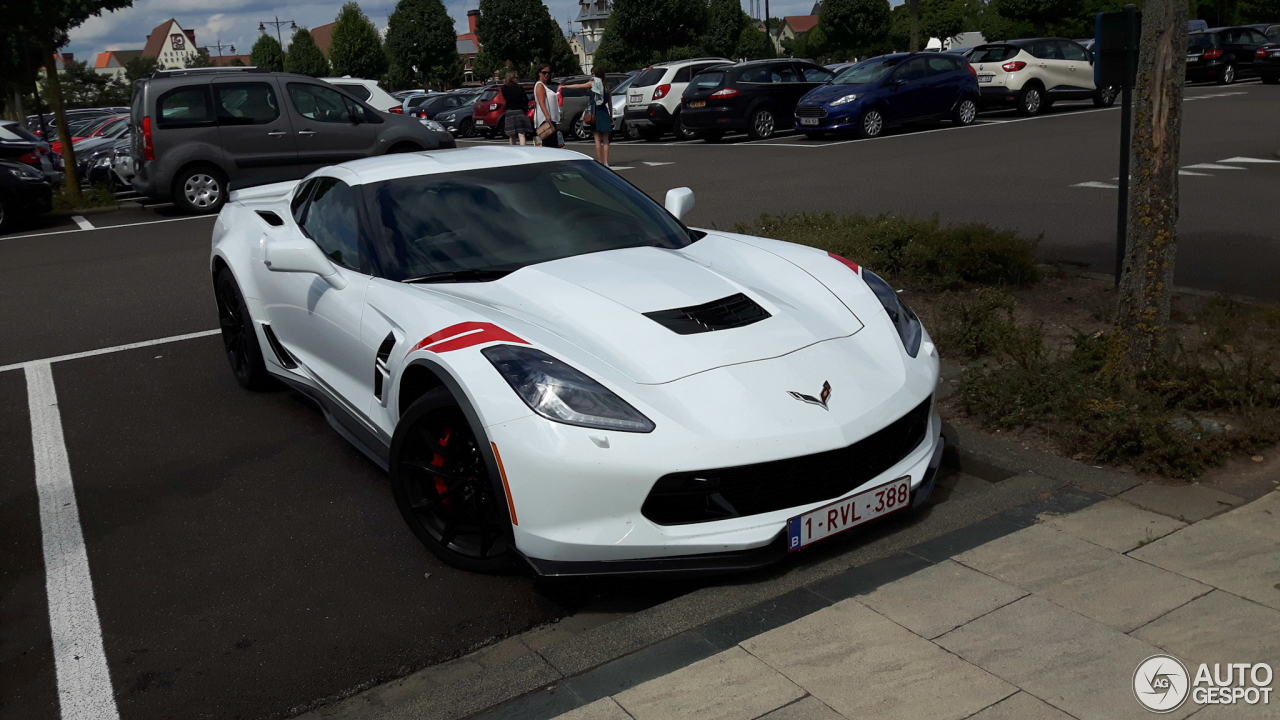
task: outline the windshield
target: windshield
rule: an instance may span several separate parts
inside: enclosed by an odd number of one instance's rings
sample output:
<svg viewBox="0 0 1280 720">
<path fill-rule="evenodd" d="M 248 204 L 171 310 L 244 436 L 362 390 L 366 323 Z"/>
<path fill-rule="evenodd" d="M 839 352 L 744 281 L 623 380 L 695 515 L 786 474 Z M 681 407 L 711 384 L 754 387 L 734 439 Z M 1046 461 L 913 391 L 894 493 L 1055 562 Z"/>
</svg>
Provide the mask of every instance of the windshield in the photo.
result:
<svg viewBox="0 0 1280 720">
<path fill-rule="evenodd" d="M 658 204 L 613 173 L 593 161 L 559 161 L 399 178 L 365 185 L 364 194 L 373 227 L 375 246 L 385 277 L 397 281 L 435 273 L 493 269 L 506 270 L 582 254 L 630 247 L 651 246 L 675 249 L 689 245 L 691 235 Z"/>
<path fill-rule="evenodd" d="M 634 75 L 626 78 L 612 87 L 611 93 L 616 95 L 623 93 L 632 85 L 636 77 Z"/>
<path fill-rule="evenodd" d="M 1019 47 L 1007 45 L 995 45 L 991 46 L 982 46 L 975 49 L 969 58 L 970 63 L 1001 62 L 1013 57 L 1021 51 Z"/>
<path fill-rule="evenodd" d="M 898 57 L 891 58 L 876 58 L 862 62 L 847 69 L 835 78 L 832 84 L 843 84 L 856 85 L 870 83 L 878 81 L 894 67 L 901 62 L 902 58 Z"/>
<path fill-rule="evenodd" d="M 632 83 L 632 87 L 641 88 L 651 86 L 659 82 L 666 73 L 666 68 L 649 68 L 636 76 Z"/>
<path fill-rule="evenodd" d="M 1214 47 L 1214 37 L 1210 34 L 1204 33 L 1189 35 L 1188 46 L 1189 50 L 1200 49 L 1207 49 Z"/>
</svg>

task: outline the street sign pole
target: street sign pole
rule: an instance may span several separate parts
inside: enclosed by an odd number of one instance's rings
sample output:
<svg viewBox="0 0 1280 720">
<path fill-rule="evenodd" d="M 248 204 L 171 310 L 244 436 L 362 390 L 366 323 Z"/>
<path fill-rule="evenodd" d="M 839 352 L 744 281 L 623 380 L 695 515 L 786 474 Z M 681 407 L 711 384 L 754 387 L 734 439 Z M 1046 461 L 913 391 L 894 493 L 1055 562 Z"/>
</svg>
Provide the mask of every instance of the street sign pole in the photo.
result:
<svg viewBox="0 0 1280 720">
<path fill-rule="evenodd" d="M 1141 14 L 1134 4 L 1128 4 L 1122 11 L 1099 13 L 1096 20 L 1094 64 L 1095 86 L 1100 89 L 1119 87 L 1121 91 L 1121 126 L 1116 238 L 1115 284 L 1119 287 L 1127 245 L 1127 218 L 1129 194 L 1132 108 L 1132 90 L 1135 83 L 1141 32 Z"/>
</svg>

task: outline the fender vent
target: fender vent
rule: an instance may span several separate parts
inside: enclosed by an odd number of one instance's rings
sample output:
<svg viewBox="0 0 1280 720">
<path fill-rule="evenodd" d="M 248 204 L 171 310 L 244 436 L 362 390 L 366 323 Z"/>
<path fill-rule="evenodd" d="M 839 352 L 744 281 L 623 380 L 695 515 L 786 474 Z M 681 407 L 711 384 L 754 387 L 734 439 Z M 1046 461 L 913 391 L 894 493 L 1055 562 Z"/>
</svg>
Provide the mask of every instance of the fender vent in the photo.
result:
<svg viewBox="0 0 1280 720">
<path fill-rule="evenodd" d="M 386 399 L 384 395 L 384 388 L 389 379 L 389 371 L 387 365 L 391 352 L 397 342 L 394 334 L 389 333 L 380 346 L 376 354 L 375 361 L 374 393 L 382 405 L 386 406 Z"/>
<path fill-rule="evenodd" d="M 701 305 L 644 313 L 649 318 L 678 334 L 685 335 L 729 329 L 746 326 L 771 317 L 769 313 L 745 294 L 740 293 Z"/>
<path fill-rule="evenodd" d="M 262 326 L 272 351 L 280 365 L 288 369 L 296 369 L 297 365 L 288 352 L 280 342 L 274 333 L 269 324 L 263 323 Z"/>
<path fill-rule="evenodd" d="M 269 225 L 273 227 L 281 227 L 284 223 L 280 216 L 274 212 L 261 210 L 255 212 Z"/>
</svg>

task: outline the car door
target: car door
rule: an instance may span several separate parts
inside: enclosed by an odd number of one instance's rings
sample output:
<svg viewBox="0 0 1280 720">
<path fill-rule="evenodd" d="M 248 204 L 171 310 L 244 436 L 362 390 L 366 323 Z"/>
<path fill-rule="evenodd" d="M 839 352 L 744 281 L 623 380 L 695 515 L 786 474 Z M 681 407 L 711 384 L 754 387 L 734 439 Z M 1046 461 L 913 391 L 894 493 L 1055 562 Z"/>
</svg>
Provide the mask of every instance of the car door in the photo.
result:
<svg viewBox="0 0 1280 720">
<path fill-rule="evenodd" d="M 1253 28 L 1241 28 L 1238 40 L 1241 50 L 1236 54 L 1239 60 L 1238 75 L 1242 71 L 1245 76 L 1251 76 L 1256 74 L 1254 60 L 1258 48 L 1269 42 L 1265 35 Z"/>
<path fill-rule="evenodd" d="M 331 393 L 362 414 L 367 412 L 373 384 L 372 361 L 360 340 L 361 323 L 366 291 L 370 280 L 369 257 L 358 220 L 359 191 L 335 177 L 322 177 L 312 180 L 302 193 L 310 192 L 309 198 L 294 210 L 303 235 L 315 243 L 338 269 L 346 283 L 340 290 L 320 276 L 308 273 L 270 272 L 259 285 L 267 318 L 281 344 Z"/>
<path fill-rule="evenodd" d="M 957 76 L 958 62 L 939 53 L 928 57 L 926 61 L 928 72 L 926 79 L 922 82 L 923 88 L 921 95 L 921 117 L 936 117 L 949 114 L 959 98 L 959 87 Z"/>
<path fill-rule="evenodd" d="M 1068 72 L 1065 61 L 1056 41 L 1049 39 L 1032 42 L 1027 49 L 1034 58 L 1032 62 L 1035 71 L 1035 75 L 1045 87 L 1047 97 L 1052 99 L 1060 95 L 1068 80 Z"/>
<path fill-rule="evenodd" d="M 886 119 L 889 123 L 897 123 L 911 121 L 926 114 L 925 95 L 927 91 L 926 84 L 928 73 L 927 57 L 919 55 L 900 63 L 888 79 L 888 91 L 885 97 L 887 102 Z"/>
<path fill-rule="evenodd" d="M 270 76 L 246 81 L 240 77 L 215 79 L 212 87 L 222 149 L 234 175 L 228 179 L 232 189 L 293 179 L 301 176 L 294 131 L 289 115 L 281 105 L 282 96 L 276 80 Z"/>
<path fill-rule="evenodd" d="M 1076 97 L 1083 98 L 1092 95 L 1095 88 L 1093 77 L 1093 67 L 1090 54 L 1086 49 L 1077 43 L 1067 40 L 1060 40 L 1058 44 L 1066 66 L 1067 72 L 1066 84 Z"/>
<path fill-rule="evenodd" d="M 377 125 L 371 122 L 374 118 L 372 112 L 353 99 L 333 88 L 324 85 L 290 80 L 286 84 L 290 114 L 296 137 L 300 174 L 305 175 L 318 168 L 377 154 Z"/>
</svg>

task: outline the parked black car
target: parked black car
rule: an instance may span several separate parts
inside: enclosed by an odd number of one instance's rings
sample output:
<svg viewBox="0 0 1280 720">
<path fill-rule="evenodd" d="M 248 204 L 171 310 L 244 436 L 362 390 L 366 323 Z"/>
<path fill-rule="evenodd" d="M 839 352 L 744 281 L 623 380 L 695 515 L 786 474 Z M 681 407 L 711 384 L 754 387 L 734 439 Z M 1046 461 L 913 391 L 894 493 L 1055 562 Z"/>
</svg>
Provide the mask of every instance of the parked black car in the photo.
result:
<svg viewBox="0 0 1280 720">
<path fill-rule="evenodd" d="M 190 213 L 217 213 L 234 189 L 301 178 L 320 167 L 375 155 L 456 147 L 449 132 L 428 130 L 417 118 L 381 112 L 327 83 L 305 75 L 266 72 L 251 68 L 209 68 L 158 72 L 135 83 L 131 116 L 134 175 L 130 184 L 139 193 L 161 201 L 171 201 Z"/>
<path fill-rule="evenodd" d="M 683 126 L 709 142 L 719 140 L 727 131 L 744 130 L 754 141 L 769 138 L 778 130 L 793 127 L 796 103 L 811 90 L 830 82 L 835 76 L 830 70 L 807 61 L 769 59 L 711 67 L 695 75 L 684 91 L 680 110 Z"/>
<path fill-rule="evenodd" d="M 1186 73 L 1186 82 L 1200 82 L 1213 81 L 1222 85 L 1233 84 L 1237 79 L 1254 76 L 1258 73 L 1254 63 L 1259 48 L 1268 43 L 1267 36 L 1250 26 L 1214 28 L 1189 35 L 1188 42 Z"/>
<path fill-rule="evenodd" d="M 61 156 L 51 151 L 49 144 L 41 140 L 15 121 L 0 121 L 0 159 L 23 163 L 37 170 L 49 181 L 55 181 L 61 177 L 59 171 L 62 167 Z"/>
<path fill-rule="evenodd" d="M 0 160 L 0 232 L 10 232 L 19 228 L 35 216 L 52 210 L 52 189 L 41 172 L 22 163 Z"/>
<path fill-rule="evenodd" d="M 439 93 L 423 96 L 421 102 L 414 103 L 411 99 L 411 106 L 407 113 L 418 118 L 435 119 L 438 114 L 467 105 L 474 96 L 479 94 L 476 90 L 455 92 Z"/>
</svg>

